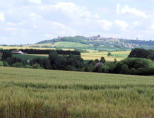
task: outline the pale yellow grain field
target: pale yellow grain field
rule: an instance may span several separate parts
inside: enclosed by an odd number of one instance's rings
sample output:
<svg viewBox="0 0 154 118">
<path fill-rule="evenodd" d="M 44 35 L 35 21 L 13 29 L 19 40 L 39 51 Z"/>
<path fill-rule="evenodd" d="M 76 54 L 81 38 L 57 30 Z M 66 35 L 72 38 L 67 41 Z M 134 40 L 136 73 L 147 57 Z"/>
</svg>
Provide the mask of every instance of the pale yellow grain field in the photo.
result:
<svg viewBox="0 0 154 118">
<path fill-rule="evenodd" d="M 84 60 L 91 60 L 100 59 L 102 57 L 106 57 L 104 58 L 108 61 L 114 61 L 116 59 L 118 61 L 120 61 L 128 57 L 128 56 L 130 52 L 131 51 L 120 51 L 110 52 L 111 54 L 111 56 L 108 56 L 108 52 L 104 51 L 99 52 L 99 51 L 90 50 L 86 53 L 82 53 L 81 55 Z"/>
</svg>

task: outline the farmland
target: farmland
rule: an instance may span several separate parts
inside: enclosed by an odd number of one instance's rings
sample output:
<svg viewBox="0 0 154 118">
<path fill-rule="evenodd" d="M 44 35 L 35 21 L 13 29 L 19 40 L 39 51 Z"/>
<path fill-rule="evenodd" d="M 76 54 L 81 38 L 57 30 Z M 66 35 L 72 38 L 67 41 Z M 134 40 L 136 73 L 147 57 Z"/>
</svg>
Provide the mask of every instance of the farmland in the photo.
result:
<svg viewBox="0 0 154 118">
<path fill-rule="evenodd" d="M 154 76 L 139 76 L 123 75 L 105 74 L 89 73 L 79 72 L 61 71 L 41 70 L 16 68 L 0 67 L 0 117 L 5 118 L 146 118 L 154 118 Z"/>
<path fill-rule="evenodd" d="M 91 60 L 100 59 L 102 57 L 106 57 L 104 58 L 108 61 L 114 61 L 114 59 L 117 59 L 117 61 L 120 61 L 126 58 L 127 58 L 128 54 L 129 56 L 130 51 L 123 51 L 111 52 L 112 55 L 110 56 L 106 55 L 109 53 L 104 51 L 98 52 L 100 51 L 89 50 L 91 51 L 81 53 L 81 57 L 85 60 Z M 26 60 L 27 59 L 32 59 L 38 57 L 44 58 L 43 57 L 47 58 L 49 56 L 46 54 L 25 54 L 23 55 L 16 55 L 14 56 L 22 58 Z"/>
<path fill-rule="evenodd" d="M 128 56 L 130 52 L 131 51 L 116 51 L 110 52 L 111 54 L 112 55 L 108 56 L 108 52 L 106 51 L 102 51 L 90 50 L 86 50 L 89 52 L 81 53 L 82 58 L 86 60 L 91 60 L 100 59 L 102 56 L 105 57 L 106 60 L 109 61 L 114 61 L 114 59 L 117 59 L 117 61 L 120 61 L 128 57 Z"/>
<path fill-rule="evenodd" d="M 108 56 L 108 51 L 102 51 L 94 50 L 90 50 L 86 49 L 88 50 L 83 50 L 83 52 L 81 52 L 81 55 L 84 60 L 91 60 L 100 59 L 102 57 L 106 57 L 104 58 L 108 61 L 114 61 L 114 59 L 117 59 L 115 60 L 120 61 L 124 59 L 129 55 L 130 51 L 113 51 L 111 52 L 111 56 Z M 37 49 L 44 50 L 48 49 L 55 50 L 55 48 L 42 48 L 43 43 L 41 46 L 41 43 L 39 48 L 39 43 L 36 48 L 34 44 L 34 48 L 32 45 L 32 47 L 27 45 L 28 46 L 20 46 L 22 47 L 18 46 L 0 46 L 1 49 Z M 30 58 L 30 59 L 36 57 L 46 57 L 49 55 L 43 55 L 35 54 L 31 55 L 25 54 L 22 56 L 21 57 L 21 58 L 24 57 L 25 59 Z M 64 48 L 61 50 L 71 50 L 71 51 L 74 49 L 70 49 Z M 63 43 L 59 43 L 58 41 L 57 45 L 63 45 Z M 71 46 L 74 43 L 70 43 Z M 78 46 L 77 44 L 76 46 Z"/>
</svg>

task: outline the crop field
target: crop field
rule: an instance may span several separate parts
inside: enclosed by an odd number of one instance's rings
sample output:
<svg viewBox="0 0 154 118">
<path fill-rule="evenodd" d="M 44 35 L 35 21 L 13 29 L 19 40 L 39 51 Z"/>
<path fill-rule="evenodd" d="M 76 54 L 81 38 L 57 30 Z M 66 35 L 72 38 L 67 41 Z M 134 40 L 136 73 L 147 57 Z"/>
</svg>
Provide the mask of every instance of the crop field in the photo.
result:
<svg viewBox="0 0 154 118">
<path fill-rule="evenodd" d="M 0 67 L 0 118 L 154 118 L 154 76 L 140 76 L 122 75 L 91 73 L 78 72 L 60 71 L 29 69 L 16 68 Z"/>
<path fill-rule="evenodd" d="M 111 54 L 111 56 L 108 56 L 108 52 L 104 51 L 99 51 L 91 50 L 87 50 L 89 51 L 85 53 L 81 53 L 83 59 L 87 60 L 91 60 L 100 59 L 102 57 L 106 57 L 104 58 L 108 61 L 114 61 L 115 58 L 117 61 L 120 61 L 126 58 L 127 58 L 130 53 L 130 51 L 116 51 L 110 52 Z"/>
<path fill-rule="evenodd" d="M 85 50 L 88 52 L 81 52 L 81 55 L 84 60 L 91 60 L 100 59 L 102 57 L 106 57 L 104 58 L 108 61 L 114 61 L 116 59 L 118 61 L 120 61 L 124 59 L 129 56 L 130 51 L 113 51 L 111 52 L 111 56 L 108 56 L 108 52 L 106 51 L 89 50 L 88 50 Z M 38 44 L 36 45 L 30 45 L 20 46 L 22 47 L 18 46 L 0 46 L 0 49 L 38 49 L 43 50 L 48 49 L 55 50 L 55 48 L 41 48 L 45 46 L 43 44 L 38 45 L 40 44 Z M 74 45 L 72 46 L 80 47 L 84 47 L 87 45 L 83 45 L 81 46 L 80 44 L 76 44 L 70 43 L 71 44 L 65 43 L 71 46 Z M 45 55 L 33 54 L 32 56 L 31 54 L 31 58 L 33 56 L 42 56 L 40 57 L 44 56 L 46 57 L 49 55 Z M 55 44 L 58 45 L 64 46 L 65 44 L 62 42 L 58 42 L 58 43 Z M 75 49 L 70 49 L 64 48 L 61 50 L 71 50 L 71 51 Z M 50 47 L 46 44 L 45 47 L 46 46 Z M 27 56 L 29 56 L 28 54 Z"/>
</svg>

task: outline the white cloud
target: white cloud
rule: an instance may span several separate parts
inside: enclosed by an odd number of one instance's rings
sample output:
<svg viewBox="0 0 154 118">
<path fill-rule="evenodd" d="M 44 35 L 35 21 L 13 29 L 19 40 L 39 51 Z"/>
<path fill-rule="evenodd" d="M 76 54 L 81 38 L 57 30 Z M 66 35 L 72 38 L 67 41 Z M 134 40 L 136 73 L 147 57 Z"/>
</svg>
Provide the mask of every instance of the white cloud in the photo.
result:
<svg viewBox="0 0 154 118">
<path fill-rule="evenodd" d="M 3 22 L 5 21 L 5 16 L 3 12 L 0 12 L 0 21 Z"/>
<path fill-rule="evenodd" d="M 148 15 L 143 11 L 136 9 L 137 8 L 132 8 L 127 5 L 123 6 L 123 7 L 119 4 L 117 4 L 117 14 L 128 14 L 133 15 L 138 17 L 147 18 L 148 18 Z"/>
<path fill-rule="evenodd" d="M 154 23 L 152 23 L 152 25 L 150 27 L 151 30 L 154 30 Z"/>
<path fill-rule="evenodd" d="M 42 0 L 29 0 L 29 2 L 37 4 L 41 4 L 42 2 Z"/>
<path fill-rule="evenodd" d="M 103 29 L 107 31 L 110 30 L 113 24 L 113 23 L 107 20 L 98 20 L 98 22 Z"/>
<path fill-rule="evenodd" d="M 141 25 L 142 24 L 138 21 L 134 21 L 133 24 L 134 27 Z"/>
<path fill-rule="evenodd" d="M 119 26 L 121 29 L 122 30 L 126 30 L 128 27 L 129 26 L 127 22 L 120 20 L 115 20 L 115 24 Z"/>
<path fill-rule="evenodd" d="M 56 8 L 56 10 L 60 10 L 60 11 L 74 20 L 77 19 L 78 21 L 79 17 L 81 19 L 90 19 L 94 17 L 98 17 L 98 16 L 93 14 L 93 16 L 89 10 L 87 10 L 87 8 L 79 6 L 71 2 L 60 2 L 56 4 L 55 3 L 54 8 Z"/>
</svg>

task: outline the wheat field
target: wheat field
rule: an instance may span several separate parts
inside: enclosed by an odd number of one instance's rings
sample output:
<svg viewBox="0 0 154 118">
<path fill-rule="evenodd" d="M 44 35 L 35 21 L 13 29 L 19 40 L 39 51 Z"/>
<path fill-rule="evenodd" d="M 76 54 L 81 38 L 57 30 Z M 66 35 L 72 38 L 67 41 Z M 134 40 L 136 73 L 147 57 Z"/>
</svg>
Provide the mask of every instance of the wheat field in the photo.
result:
<svg viewBox="0 0 154 118">
<path fill-rule="evenodd" d="M 20 68 L 0 67 L 0 118 L 153 118 L 154 116 L 154 76 L 140 76 L 122 75 L 108 74 L 92 73 L 78 72 L 62 71 L 46 70 L 24 69 Z"/>
</svg>

